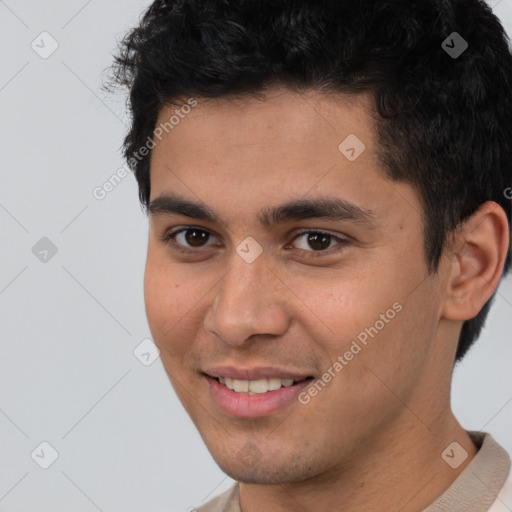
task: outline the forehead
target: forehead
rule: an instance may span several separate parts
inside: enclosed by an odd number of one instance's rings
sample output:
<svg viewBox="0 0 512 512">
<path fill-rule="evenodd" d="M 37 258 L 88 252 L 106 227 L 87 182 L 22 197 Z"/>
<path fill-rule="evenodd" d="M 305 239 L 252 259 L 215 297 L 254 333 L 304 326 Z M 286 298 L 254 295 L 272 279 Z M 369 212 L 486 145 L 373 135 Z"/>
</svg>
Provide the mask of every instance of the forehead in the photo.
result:
<svg viewBox="0 0 512 512">
<path fill-rule="evenodd" d="M 261 98 L 226 98 L 204 101 L 197 99 L 197 105 L 181 114 L 177 123 L 157 141 L 151 155 L 151 202 L 164 192 L 177 192 L 181 196 L 207 204 L 210 209 L 237 223 L 246 212 L 260 212 L 264 204 L 276 204 L 307 197 L 313 199 L 320 196 L 339 196 L 364 210 L 381 211 L 399 208 L 395 201 L 404 195 L 403 190 L 398 196 L 394 193 L 400 186 L 387 180 L 377 157 L 374 130 L 373 104 L 369 95 L 348 96 L 344 95 L 327 95 L 312 91 L 300 94 L 286 90 L 274 89 Z M 178 118 L 179 106 L 166 106 L 160 113 L 156 127 L 163 126 L 173 116 Z"/>
<path fill-rule="evenodd" d="M 170 167 L 174 170 L 201 171 L 206 180 L 209 171 L 215 170 L 218 179 L 229 178 L 234 185 L 235 174 L 245 181 L 257 176 L 270 181 L 280 175 L 292 173 L 295 179 L 301 180 L 301 170 L 308 170 L 308 182 L 312 184 L 316 173 L 326 173 L 333 166 L 349 169 L 354 173 L 363 168 L 376 167 L 380 164 L 375 157 L 375 148 L 373 132 L 372 104 L 369 96 L 326 95 L 315 91 L 297 93 L 284 89 L 274 89 L 259 97 L 209 99 L 205 100 L 198 99 L 195 107 L 186 109 L 186 114 L 176 106 L 165 106 L 160 112 L 155 129 L 160 129 L 161 137 L 152 151 L 151 162 L 152 185 L 164 173 L 158 172 L 163 167 Z"/>
<path fill-rule="evenodd" d="M 218 143 L 232 144 L 239 141 L 245 144 L 251 141 L 258 142 L 280 142 L 284 137 L 290 141 L 294 139 L 308 139 L 317 143 L 326 138 L 326 131 L 337 139 L 348 130 L 358 130 L 360 136 L 369 142 L 372 135 L 374 106 L 373 98 L 368 92 L 355 95 L 327 93 L 311 90 L 296 93 L 283 88 L 275 88 L 256 96 L 236 97 L 223 97 L 216 99 L 195 99 L 195 106 L 180 112 L 183 107 L 166 105 L 160 111 L 156 125 L 164 128 L 172 117 L 173 122 L 163 134 L 164 138 L 172 133 L 174 138 L 189 135 L 188 130 L 194 130 L 196 137 L 205 140 L 216 139 Z M 184 104 L 191 99 L 181 98 Z"/>
</svg>

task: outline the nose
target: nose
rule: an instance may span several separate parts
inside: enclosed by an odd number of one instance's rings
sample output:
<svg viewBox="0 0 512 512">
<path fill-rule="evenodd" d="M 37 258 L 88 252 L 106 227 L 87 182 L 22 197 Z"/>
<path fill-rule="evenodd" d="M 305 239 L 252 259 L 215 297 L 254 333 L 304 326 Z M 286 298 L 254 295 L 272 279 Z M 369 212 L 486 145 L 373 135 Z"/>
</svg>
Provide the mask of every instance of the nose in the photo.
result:
<svg viewBox="0 0 512 512">
<path fill-rule="evenodd" d="M 252 263 L 247 263 L 235 253 L 231 268 L 221 281 L 212 302 L 206 314 L 204 324 L 206 329 L 227 344 L 234 346 L 244 345 L 251 336 L 259 335 L 274 336 L 283 335 L 289 327 L 290 317 L 286 302 L 288 295 L 286 286 L 278 277 L 276 270 L 270 268 L 262 255 Z"/>
</svg>

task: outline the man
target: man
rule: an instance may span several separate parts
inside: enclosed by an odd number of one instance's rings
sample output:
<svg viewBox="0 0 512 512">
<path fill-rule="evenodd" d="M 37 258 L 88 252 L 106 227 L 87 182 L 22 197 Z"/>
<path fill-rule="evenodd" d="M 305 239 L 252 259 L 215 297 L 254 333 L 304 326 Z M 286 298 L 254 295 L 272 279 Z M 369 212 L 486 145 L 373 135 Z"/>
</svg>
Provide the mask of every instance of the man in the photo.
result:
<svg viewBox="0 0 512 512">
<path fill-rule="evenodd" d="M 149 214 L 150 230 L 145 278 L 146 311 L 151 331 L 172 384 L 216 462 L 237 484 L 198 510 L 203 511 L 283 512 L 288 511 L 504 511 L 512 508 L 509 455 L 488 433 L 464 431 L 450 409 L 450 386 L 453 369 L 479 335 L 499 281 L 509 266 L 512 160 L 512 57 L 504 30 L 487 5 L 479 0 L 312 1 L 276 0 L 164 0 L 153 2 L 138 26 L 124 38 L 114 69 L 114 81 L 129 87 L 133 122 L 124 144 L 125 155 L 138 181 L 141 201 Z"/>
</svg>

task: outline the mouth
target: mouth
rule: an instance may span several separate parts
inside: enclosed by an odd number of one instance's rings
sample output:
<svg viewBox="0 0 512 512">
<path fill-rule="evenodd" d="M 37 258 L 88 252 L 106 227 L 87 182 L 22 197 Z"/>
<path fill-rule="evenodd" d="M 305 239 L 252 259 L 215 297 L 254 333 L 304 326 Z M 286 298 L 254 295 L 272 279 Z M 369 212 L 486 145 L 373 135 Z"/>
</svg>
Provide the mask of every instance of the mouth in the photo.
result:
<svg viewBox="0 0 512 512">
<path fill-rule="evenodd" d="M 246 380 L 234 379 L 226 377 L 213 377 L 222 385 L 228 389 L 238 393 L 244 393 L 250 395 L 259 395 L 296 385 L 307 380 L 312 380 L 314 377 L 305 377 L 296 380 L 292 379 L 275 377 L 271 378 L 265 378 L 253 380 Z"/>
<path fill-rule="evenodd" d="M 210 396 L 217 407 L 223 414 L 237 418 L 255 418 L 267 416 L 277 413 L 285 408 L 299 403 L 298 396 L 304 388 L 308 386 L 315 377 L 310 376 L 288 375 L 276 375 L 265 377 L 260 376 L 252 379 L 233 378 L 235 372 L 231 371 L 230 376 L 222 375 L 214 375 L 203 373 L 208 385 Z M 237 377 L 248 376 L 248 372 L 237 371 Z M 262 372 L 250 372 L 253 374 Z"/>
</svg>

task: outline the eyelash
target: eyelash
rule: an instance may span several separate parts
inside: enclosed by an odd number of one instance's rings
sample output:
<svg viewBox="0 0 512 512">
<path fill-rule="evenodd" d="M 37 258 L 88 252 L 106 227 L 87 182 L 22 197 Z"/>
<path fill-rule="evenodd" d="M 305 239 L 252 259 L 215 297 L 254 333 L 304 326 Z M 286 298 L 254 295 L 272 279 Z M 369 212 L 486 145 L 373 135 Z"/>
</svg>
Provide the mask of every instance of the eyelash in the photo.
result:
<svg viewBox="0 0 512 512">
<path fill-rule="evenodd" d="M 195 254 L 201 249 L 188 249 L 176 244 L 176 243 L 171 244 L 171 240 L 175 241 L 175 237 L 180 233 L 193 229 L 210 234 L 207 230 L 193 226 L 187 226 L 166 234 L 160 238 L 162 242 L 171 246 L 173 250 L 185 254 Z M 344 246 L 348 244 L 348 240 L 340 238 L 326 231 L 310 229 L 305 229 L 296 233 L 292 241 L 293 242 L 302 235 L 307 234 L 317 234 L 330 236 L 332 240 L 340 242 L 336 245 L 341 246 L 335 252 L 342 250 Z M 308 253 L 306 257 L 312 259 L 330 256 L 332 254 L 331 249 L 316 251 L 312 251 L 300 250 L 303 252 Z"/>
</svg>

